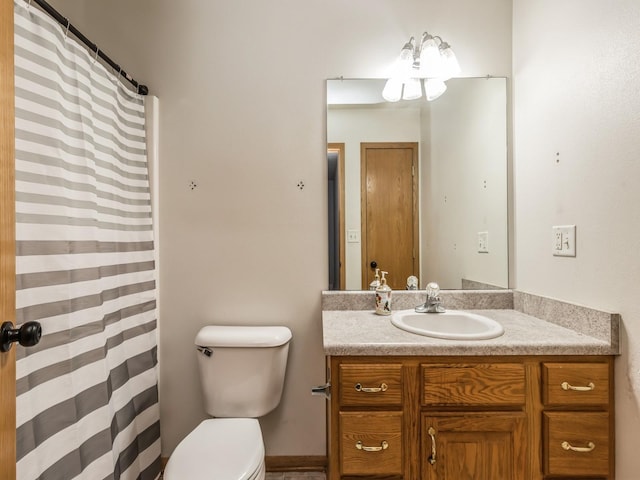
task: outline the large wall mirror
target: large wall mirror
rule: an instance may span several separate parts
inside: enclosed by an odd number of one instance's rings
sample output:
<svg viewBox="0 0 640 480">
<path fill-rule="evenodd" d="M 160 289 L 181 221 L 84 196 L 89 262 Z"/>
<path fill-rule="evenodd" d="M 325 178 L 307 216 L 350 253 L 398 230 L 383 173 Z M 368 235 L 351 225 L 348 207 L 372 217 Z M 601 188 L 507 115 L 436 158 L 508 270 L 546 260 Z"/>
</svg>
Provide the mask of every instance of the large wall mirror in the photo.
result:
<svg viewBox="0 0 640 480">
<path fill-rule="evenodd" d="M 508 288 L 507 137 L 507 84 L 505 78 L 452 78 L 444 95 L 431 102 L 421 99 L 391 103 L 384 101 L 381 94 L 385 83 L 384 79 L 336 79 L 327 81 L 327 154 L 329 173 L 329 290 L 367 290 L 377 267 L 388 272 L 389 284 L 395 289 L 405 289 L 408 275 L 417 276 L 421 290 L 429 281 L 435 281 L 444 289 Z"/>
</svg>

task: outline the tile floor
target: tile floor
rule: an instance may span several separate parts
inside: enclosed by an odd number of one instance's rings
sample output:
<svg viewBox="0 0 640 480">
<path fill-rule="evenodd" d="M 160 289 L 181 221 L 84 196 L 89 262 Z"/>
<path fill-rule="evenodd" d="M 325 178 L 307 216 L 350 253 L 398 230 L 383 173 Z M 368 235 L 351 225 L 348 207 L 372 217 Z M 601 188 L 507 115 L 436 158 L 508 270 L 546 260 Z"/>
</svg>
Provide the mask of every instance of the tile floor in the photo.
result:
<svg viewBox="0 0 640 480">
<path fill-rule="evenodd" d="M 325 480 L 326 478 L 325 474 L 322 472 L 268 472 L 267 471 L 265 480 Z"/>
</svg>

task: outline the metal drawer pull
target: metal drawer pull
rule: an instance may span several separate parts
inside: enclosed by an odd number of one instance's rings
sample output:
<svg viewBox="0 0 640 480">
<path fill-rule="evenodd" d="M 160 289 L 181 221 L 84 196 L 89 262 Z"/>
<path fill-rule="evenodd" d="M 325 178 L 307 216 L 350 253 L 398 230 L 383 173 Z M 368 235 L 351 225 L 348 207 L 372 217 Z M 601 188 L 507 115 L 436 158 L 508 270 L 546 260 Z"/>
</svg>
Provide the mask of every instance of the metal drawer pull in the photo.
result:
<svg viewBox="0 0 640 480">
<path fill-rule="evenodd" d="M 562 389 L 566 391 L 570 390 L 577 391 L 591 391 L 595 389 L 595 386 L 593 382 L 591 382 L 586 386 L 574 386 L 570 384 L 567 382 L 563 382 L 561 385 Z"/>
<path fill-rule="evenodd" d="M 382 441 L 380 446 L 377 447 L 373 446 L 364 446 L 361 441 L 357 441 L 355 445 L 357 449 L 368 452 L 376 452 L 384 450 L 386 450 L 389 446 L 387 441 Z"/>
<path fill-rule="evenodd" d="M 358 382 L 355 386 L 355 390 L 360 392 L 371 393 L 385 392 L 388 388 L 388 385 L 385 383 L 381 383 L 380 387 L 364 387 L 359 383 Z"/>
<path fill-rule="evenodd" d="M 428 432 L 428 433 L 431 438 L 432 445 L 431 448 L 431 454 L 428 458 L 429 463 L 433 466 L 436 462 L 436 441 L 435 437 L 436 431 L 433 427 L 429 427 Z"/>
<path fill-rule="evenodd" d="M 578 447 L 572 446 L 569 442 L 565 441 L 564 440 L 561 445 L 564 450 L 577 452 L 582 453 L 587 453 L 593 451 L 595 448 L 595 444 L 592 442 L 588 442 L 587 447 Z"/>
</svg>

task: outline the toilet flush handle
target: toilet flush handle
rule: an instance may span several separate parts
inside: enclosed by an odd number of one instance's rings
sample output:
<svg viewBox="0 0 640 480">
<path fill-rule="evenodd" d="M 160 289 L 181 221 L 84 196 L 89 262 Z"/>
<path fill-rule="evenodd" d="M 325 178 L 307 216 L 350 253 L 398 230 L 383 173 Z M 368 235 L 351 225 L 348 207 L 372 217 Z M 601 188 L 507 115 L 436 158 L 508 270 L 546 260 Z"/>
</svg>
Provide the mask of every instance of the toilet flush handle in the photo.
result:
<svg viewBox="0 0 640 480">
<path fill-rule="evenodd" d="M 325 396 L 328 400 L 330 397 L 331 386 L 330 382 L 326 383 L 326 384 L 314 387 L 311 388 L 312 395 L 321 396 Z"/>
<path fill-rule="evenodd" d="M 211 357 L 213 353 L 213 352 L 210 348 L 201 346 L 197 346 L 196 349 L 203 354 L 208 357 Z"/>
</svg>

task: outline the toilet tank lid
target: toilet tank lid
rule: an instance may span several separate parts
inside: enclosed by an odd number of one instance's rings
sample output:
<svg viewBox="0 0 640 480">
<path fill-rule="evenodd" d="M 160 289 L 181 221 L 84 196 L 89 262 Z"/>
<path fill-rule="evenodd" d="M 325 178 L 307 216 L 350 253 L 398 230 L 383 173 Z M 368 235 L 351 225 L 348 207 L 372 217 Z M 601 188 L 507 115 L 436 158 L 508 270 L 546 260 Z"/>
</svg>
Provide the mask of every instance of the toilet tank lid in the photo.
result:
<svg viewBox="0 0 640 480">
<path fill-rule="evenodd" d="M 205 347 L 272 347 L 284 345 L 292 338 L 292 334 L 289 328 L 282 326 L 216 326 L 206 326 L 200 329 L 195 339 L 195 345 Z"/>
</svg>

